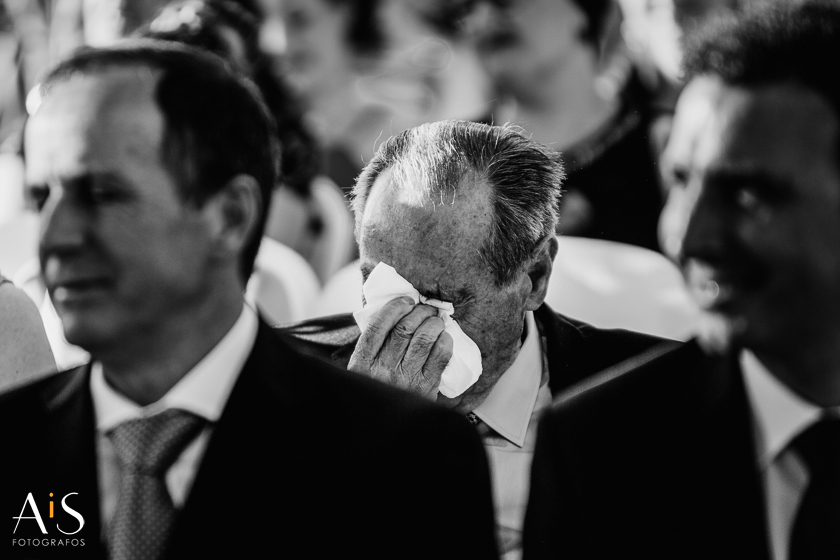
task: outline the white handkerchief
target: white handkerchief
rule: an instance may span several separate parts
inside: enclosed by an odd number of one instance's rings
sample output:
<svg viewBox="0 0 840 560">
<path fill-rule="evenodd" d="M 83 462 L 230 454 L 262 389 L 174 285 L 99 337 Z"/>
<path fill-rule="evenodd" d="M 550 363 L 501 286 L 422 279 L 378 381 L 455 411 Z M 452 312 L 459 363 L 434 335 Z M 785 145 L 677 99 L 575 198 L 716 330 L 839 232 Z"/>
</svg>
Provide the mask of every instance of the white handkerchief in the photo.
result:
<svg viewBox="0 0 840 560">
<path fill-rule="evenodd" d="M 415 303 L 422 303 L 438 308 L 438 316 L 444 321 L 445 331 L 453 338 L 453 355 L 443 373 L 439 390 L 443 395 L 450 398 L 459 396 L 477 381 L 482 372 L 482 366 L 480 350 L 474 341 L 466 335 L 458 324 L 451 316 L 454 310 L 452 303 L 424 297 L 392 267 L 384 263 L 380 262 L 369 275 L 363 286 L 365 305 L 363 309 L 354 313 L 354 317 L 362 332 L 366 329 L 371 317 L 388 302 L 399 297 L 411 297 Z"/>
</svg>

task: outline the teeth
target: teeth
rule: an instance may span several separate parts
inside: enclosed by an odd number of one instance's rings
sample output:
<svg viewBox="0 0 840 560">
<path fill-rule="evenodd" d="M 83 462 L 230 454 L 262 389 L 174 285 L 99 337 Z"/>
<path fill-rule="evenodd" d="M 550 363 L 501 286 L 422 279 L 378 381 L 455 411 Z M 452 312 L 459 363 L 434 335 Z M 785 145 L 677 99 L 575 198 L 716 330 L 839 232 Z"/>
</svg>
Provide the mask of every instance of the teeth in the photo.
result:
<svg viewBox="0 0 840 560">
<path fill-rule="evenodd" d="M 720 287 L 718 283 L 712 280 L 709 280 L 697 286 L 695 290 L 696 297 L 700 305 L 704 307 L 711 306 L 720 295 Z"/>
<path fill-rule="evenodd" d="M 698 286 L 695 291 L 698 302 L 701 306 L 711 306 L 718 302 L 725 301 L 731 298 L 735 289 L 731 284 L 725 283 L 722 284 L 713 280 L 708 280 Z"/>
<path fill-rule="evenodd" d="M 708 280 L 702 288 L 703 296 L 711 300 L 716 299 L 720 294 L 720 285 L 716 282 L 712 280 Z"/>
</svg>

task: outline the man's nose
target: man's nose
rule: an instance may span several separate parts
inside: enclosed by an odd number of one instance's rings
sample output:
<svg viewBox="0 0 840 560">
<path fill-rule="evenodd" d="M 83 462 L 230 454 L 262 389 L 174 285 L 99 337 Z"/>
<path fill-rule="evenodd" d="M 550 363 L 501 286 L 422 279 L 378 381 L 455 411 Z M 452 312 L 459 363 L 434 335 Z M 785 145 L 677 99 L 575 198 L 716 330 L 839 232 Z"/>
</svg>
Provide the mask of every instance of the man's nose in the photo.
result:
<svg viewBox="0 0 840 560">
<path fill-rule="evenodd" d="M 79 247 L 84 243 L 86 229 L 90 222 L 90 217 L 78 203 L 60 186 L 51 187 L 49 195 L 40 212 L 40 249 L 42 257 L 46 254 L 65 252 Z"/>
</svg>

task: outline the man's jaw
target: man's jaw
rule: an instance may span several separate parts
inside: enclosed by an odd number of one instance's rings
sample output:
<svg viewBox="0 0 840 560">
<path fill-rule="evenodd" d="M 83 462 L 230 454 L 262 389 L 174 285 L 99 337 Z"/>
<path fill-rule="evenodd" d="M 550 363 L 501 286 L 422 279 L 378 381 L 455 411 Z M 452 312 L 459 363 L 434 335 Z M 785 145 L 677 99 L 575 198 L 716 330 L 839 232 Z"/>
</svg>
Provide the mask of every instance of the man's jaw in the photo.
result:
<svg viewBox="0 0 840 560">
<path fill-rule="evenodd" d="M 749 334 L 750 307 L 761 303 L 758 298 L 767 286 L 769 275 L 764 272 L 764 268 L 746 257 L 741 257 L 713 262 L 690 258 L 681 261 L 682 272 L 689 292 L 701 311 L 701 318 L 698 330 L 698 341 L 708 353 L 721 354 L 737 350 L 742 346 Z"/>
</svg>

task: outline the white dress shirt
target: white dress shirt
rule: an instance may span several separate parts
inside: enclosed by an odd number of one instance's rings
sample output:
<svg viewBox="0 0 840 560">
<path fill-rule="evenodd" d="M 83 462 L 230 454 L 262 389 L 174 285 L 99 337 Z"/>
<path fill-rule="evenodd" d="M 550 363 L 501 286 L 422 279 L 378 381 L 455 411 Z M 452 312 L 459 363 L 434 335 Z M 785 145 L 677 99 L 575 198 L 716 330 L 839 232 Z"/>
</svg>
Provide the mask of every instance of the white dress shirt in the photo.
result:
<svg viewBox="0 0 840 560">
<path fill-rule="evenodd" d="M 174 408 L 188 411 L 207 420 L 207 426 L 184 450 L 166 474 L 166 484 L 176 509 L 183 506 L 209 439 L 213 425 L 220 417 L 237 378 L 249 355 L 256 339 L 258 320 L 253 310 L 243 304 L 243 310 L 235 324 L 211 351 L 158 401 L 142 407 L 115 391 L 105 380 L 102 366 L 97 361 L 93 363 L 90 383 L 97 431 L 97 457 L 99 470 L 100 510 L 104 535 L 116 508 L 120 485 L 121 469 L 119 460 L 107 433 L 119 424 L 128 420 L 146 417 Z"/>
<path fill-rule="evenodd" d="M 764 480 L 771 555 L 774 560 L 788 560 L 789 545 L 795 517 L 809 479 L 807 466 L 796 450 L 788 446 L 796 437 L 825 414 L 837 414 L 839 409 L 823 409 L 805 400 L 796 394 L 769 372 L 751 351 L 745 350 L 740 355 L 740 363 L 753 413 L 758 464 Z"/>
<path fill-rule="evenodd" d="M 503 553 L 502 560 L 517 560 L 521 557 L 522 531 L 529 490 L 531 464 L 533 459 L 538 413 L 551 403 L 552 398 L 548 383 L 548 369 L 543 349 L 543 343 L 532 312 L 527 312 L 526 317 L 526 338 L 513 364 L 499 379 L 484 402 L 472 412 L 485 423 L 478 427 L 488 456 L 492 483 L 498 538 Z"/>
</svg>

